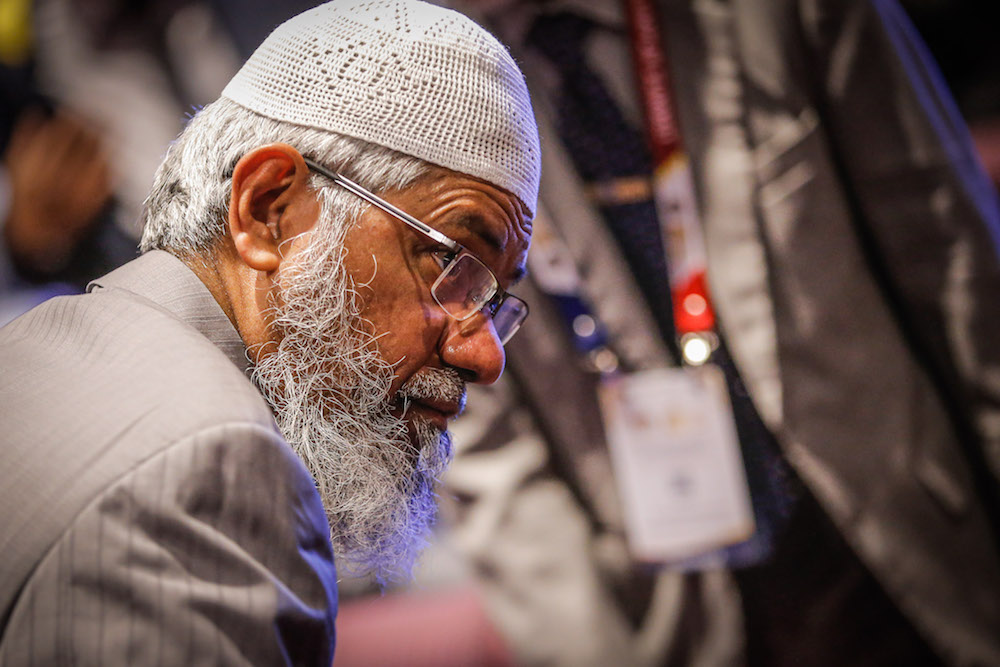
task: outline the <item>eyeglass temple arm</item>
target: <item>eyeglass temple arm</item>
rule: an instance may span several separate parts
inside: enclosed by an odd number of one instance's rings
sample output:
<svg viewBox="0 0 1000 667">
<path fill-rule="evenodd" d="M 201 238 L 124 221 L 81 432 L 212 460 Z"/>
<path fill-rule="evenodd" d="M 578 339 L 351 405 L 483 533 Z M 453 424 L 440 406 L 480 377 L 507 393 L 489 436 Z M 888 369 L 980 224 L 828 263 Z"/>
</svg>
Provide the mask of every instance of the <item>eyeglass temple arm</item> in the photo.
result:
<svg viewBox="0 0 1000 667">
<path fill-rule="evenodd" d="M 463 248 L 456 242 L 429 226 L 386 201 L 376 196 L 361 186 L 340 174 L 332 171 L 316 163 L 308 158 L 304 158 L 305 162 L 309 168 L 332 180 L 332 181 L 380 209 L 401 220 L 443 246 L 454 252 L 460 252 Z"/>
</svg>

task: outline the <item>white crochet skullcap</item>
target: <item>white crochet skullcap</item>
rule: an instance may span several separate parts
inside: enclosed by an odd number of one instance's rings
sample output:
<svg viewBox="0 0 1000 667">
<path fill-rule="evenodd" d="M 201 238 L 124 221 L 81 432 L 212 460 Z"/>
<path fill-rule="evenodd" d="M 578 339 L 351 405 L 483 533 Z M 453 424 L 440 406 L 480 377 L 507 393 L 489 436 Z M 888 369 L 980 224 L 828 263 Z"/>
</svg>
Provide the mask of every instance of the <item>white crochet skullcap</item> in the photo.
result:
<svg viewBox="0 0 1000 667">
<path fill-rule="evenodd" d="M 362 139 L 486 181 L 515 195 L 535 213 L 540 172 L 540 150 L 537 130 L 524 78 L 506 48 L 480 26 L 457 12 L 414 0 L 335 0 L 302 13 L 274 29 L 224 89 L 222 96 L 264 116 Z"/>
</svg>

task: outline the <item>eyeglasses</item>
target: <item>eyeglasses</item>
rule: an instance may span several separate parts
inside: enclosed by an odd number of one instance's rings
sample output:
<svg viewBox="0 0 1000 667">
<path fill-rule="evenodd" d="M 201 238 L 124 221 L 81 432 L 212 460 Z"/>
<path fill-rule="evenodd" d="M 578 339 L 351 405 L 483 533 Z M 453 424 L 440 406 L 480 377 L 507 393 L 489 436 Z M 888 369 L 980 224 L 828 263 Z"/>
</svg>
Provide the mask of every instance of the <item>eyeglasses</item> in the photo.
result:
<svg viewBox="0 0 1000 667">
<path fill-rule="evenodd" d="M 438 262 L 443 270 L 431 287 L 431 293 L 434 299 L 447 314 L 458 321 L 464 321 L 481 312 L 492 321 L 501 345 L 505 345 L 514 335 L 527 317 L 529 309 L 524 301 L 502 289 L 496 276 L 481 260 L 457 242 L 379 197 L 351 180 L 306 158 L 305 162 L 312 171 L 324 176 L 436 242 L 448 250 L 448 254 Z"/>
</svg>

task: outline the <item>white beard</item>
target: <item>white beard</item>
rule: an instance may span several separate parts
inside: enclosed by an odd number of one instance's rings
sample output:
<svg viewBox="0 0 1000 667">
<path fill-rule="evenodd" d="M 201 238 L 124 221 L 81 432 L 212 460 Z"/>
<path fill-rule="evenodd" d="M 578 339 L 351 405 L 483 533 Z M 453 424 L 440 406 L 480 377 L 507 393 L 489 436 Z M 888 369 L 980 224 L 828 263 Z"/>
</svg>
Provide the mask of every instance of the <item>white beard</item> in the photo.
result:
<svg viewBox="0 0 1000 667">
<path fill-rule="evenodd" d="M 451 438 L 428 421 L 414 416 L 417 447 L 409 439 L 405 420 L 392 414 L 393 407 L 402 407 L 404 418 L 407 398 L 435 398 L 464 402 L 465 384 L 454 369 L 424 369 L 413 376 L 399 389 L 395 402 L 388 397 L 394 368 L 377 354 L 377 343 L 359 314 L 360 299 L 342 265 L 344 229 L 324 209 L 321 225 L 292 267 L 277 278 L 280 303 L 272 307 L 272 334 L 279 342 L 276 350 L 257 360 L 252 378 L 272 407 L 283 436 L 312 473 L 330 523 L 332 544 L 343 569 L 354 576 L 371 573 L 379 583 L 409 577 L 416 557 L 426 543 L 436 514 L 435 484 L 451 459 Z"/>
</svg>

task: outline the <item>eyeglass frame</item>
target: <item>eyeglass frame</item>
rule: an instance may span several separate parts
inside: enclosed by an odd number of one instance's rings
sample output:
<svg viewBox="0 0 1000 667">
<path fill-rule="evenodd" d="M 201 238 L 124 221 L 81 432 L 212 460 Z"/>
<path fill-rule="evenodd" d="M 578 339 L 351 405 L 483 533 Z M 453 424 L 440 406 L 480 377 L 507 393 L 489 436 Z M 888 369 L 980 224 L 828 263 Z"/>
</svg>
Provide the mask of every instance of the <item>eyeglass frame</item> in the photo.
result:
<svg viewBox="0 0 1000 667">
<path fill-rule="evenodd" d="M 309 169 L 323 176 L 405 224 L 446 248 L 454 255 L 441 269 L 441 273 L 430 288 L 431 294 L 435 301 L 448 316 L 460 322 L 469 319 L 482 312 L 490 322 L 507 299 L 512 299 L 523 304 L 524 315 L 514 329 L 505 337 L 500 339 L 501 346 L 505 345 L 518 331 L 530 313 L 529 305 L 522 299 L 504 290 L 495 274 L 490 267 L 466 247 L 397 207 L 341 174 L 325 167 L 309 158 L 303 157 L 305 163 Z M 448 311 L 435 294 L 436 289 L 441 280 L 460 259 L 466 254 L 484 267 L 493 279 L 494 291 L 481 307 L 460 318 Z"/>
</svg>

